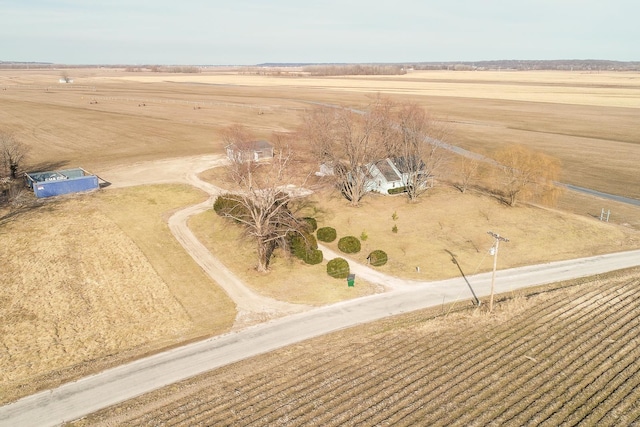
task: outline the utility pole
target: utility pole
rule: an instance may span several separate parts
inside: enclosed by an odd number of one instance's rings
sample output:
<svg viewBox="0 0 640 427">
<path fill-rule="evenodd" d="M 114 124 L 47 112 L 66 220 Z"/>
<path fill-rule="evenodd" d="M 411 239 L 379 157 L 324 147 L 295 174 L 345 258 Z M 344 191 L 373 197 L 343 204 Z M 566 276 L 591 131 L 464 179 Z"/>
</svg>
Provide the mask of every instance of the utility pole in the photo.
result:
<svg viewBox="0 0 640 427">
<path fill-rule="evenodd" d="M 495 240 L 494 246 L 492 248 L 492 253 L 494 257 L 493 270 L 491 284 L 490 296 L 489 307 L 489 313 L 491 313 L 493 309 L 494 293 L 494 289 L 495 279 L 497 264 L 497 260 L 499 244 L 500 241 L 509 242 L 509 239 L 501 236 L 499 234 L 488 231 L 488 234 L 492 236 Z"/>
</svg>

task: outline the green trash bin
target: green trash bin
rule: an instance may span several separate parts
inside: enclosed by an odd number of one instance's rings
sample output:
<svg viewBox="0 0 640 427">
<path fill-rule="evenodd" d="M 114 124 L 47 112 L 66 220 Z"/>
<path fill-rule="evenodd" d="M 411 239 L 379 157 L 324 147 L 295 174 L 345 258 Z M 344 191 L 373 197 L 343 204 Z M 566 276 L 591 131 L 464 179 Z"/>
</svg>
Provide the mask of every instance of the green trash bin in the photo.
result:
<svg viewBox="0 0 640 427">
<path fill-rule="evenodd" d="M 349 288 L 350 287 L 354 287 L 355 279 L 355 274 L 349 274 L 347 280 Z"/>
</svg>

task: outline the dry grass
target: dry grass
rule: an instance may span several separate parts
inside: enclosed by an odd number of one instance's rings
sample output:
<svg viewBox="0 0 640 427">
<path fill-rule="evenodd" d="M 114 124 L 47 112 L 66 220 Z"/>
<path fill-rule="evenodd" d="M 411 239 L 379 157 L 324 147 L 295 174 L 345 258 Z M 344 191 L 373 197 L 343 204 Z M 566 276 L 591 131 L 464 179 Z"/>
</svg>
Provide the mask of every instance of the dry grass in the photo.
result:
<svg viewBox="0 0 640 427">
<path fill-rule="evenodd" d="M 640 232 L 612 223 L 606 224 L 595 219 L 543 208 L 522 206 L 514 208 L 508 207 L 492 198 L 472 192 L 463 194 L 451 188 L 439 187 L 424 196 L 416 203 L 408 203 L 406 197 L 372 195 L 365 198 L 361 208 L 348 207 L 346 201 L 337 195 L 329 198 L 325 193 L 317 196 L 319 212 L 318 219 L 319 226 L 331 226 L 337 229 L 338 237 L 349 235 L 360 237 L 363 232 L 368 236 L 360 253 L 352 257 L 356 262 L 366 263 L 366 258 L 372 250 L 381 249 L 388 253 L 389 263 L 379 269 L 392 275 L 421 280 L 429 280 L 455 276 L 460 274 L 447 251 L 453 252 L 466 275 L 492 269 L 491 257 L 487 255 L 493 241 L 486 231 L 492 231 L 508 237 L 511 241 L 501 248 L 499 269 L 637 248 L 640 244 Z M 337 240 L 329 246 L 337 250 Z M 392 231 L 394 224 L 398 230 L 397 234 Z M 392 219 L 395 212 L 398 220 Z"/>
<path fill-rule="evenodd" d="M 48 202 L 4 224 L 0 229 L 0 257 L 3 261 L 0 284 L 0 400 L 5 401 L 91 372 L 183 341 L 229 330 L 235 316 L 235 306 L 201 271 L 172 237 L 164 221 L 168 211 L 203 200 L 202 194 L 183 185 L 100 192 Z"/>
<path fill-rule="evenodd" d="M 522 291 L 506 300 L 499 299 L 494 315 L 468 307 L 448 313 L 447 307 L 440 307 L 400 316 L 324 336 L 237 363 L 156 391 L 72 423 L 79 426 L 124 425 L 138 426 L 149 425 L 277 425 L 290 426 L 313 425 L 525 425 L 536 424 L 633 425 L 640 420 L 640 411 L 636 404 L 640 394 L 640 356 L 635 340 L 640 324 L 636 315 L 639 305 L 635 295 L 640 285 L 637 269 L 578 281 Z"/>
<path fill-rule="evenodd" d="M 562 211 L 571 212 L 589 218 L 599 219 L 603 208 L 606 216 L 608 211 L 610 211 L 609 222 L 618 225 L 636 230 L 640 230 L 640 206 L 636 206 L 610 200 L 567 191 L 563 193 L 558 202 L 557 208 Z"/>
<path fill-rule="evenodd" d="M 208 249 L 247 284 L 259 293 L 280 300 L 312 305 L 321 305 L 383 291 L 381 287 L 372 285 L 363 280 L 358 280 L 356 286 L 348 287 L 345 279 L 334 279 L 326 274 L 326 262 L 314 266 L 308 265 L 295 258 L 285 256 L 282 251 L 277 251 L 272 259 L 270 272 L 263 274 L 255 271 L 256 261 L 255 243 L 243 236 L 241 227 L 224 218 L 219 217 L 211 210 L 190 219 L 189 226 Z"/>
</svg>

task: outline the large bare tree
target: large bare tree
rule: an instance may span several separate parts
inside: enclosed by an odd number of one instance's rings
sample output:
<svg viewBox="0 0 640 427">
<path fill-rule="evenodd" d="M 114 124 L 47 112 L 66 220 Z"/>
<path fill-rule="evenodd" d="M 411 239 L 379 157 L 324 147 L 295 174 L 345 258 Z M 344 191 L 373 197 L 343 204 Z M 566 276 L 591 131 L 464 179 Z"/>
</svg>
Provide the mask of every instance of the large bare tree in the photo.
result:
<svg viewBox="0 0 640 427">
<path fill-rule="evenodd" d="M 479 157 L 471 157 L 470 155 L 458 155 L 455 165 L 456 172 L 458 176 L 458 180 L 453 185 L 463 193 L 478 179 L 481 173 L 481 161 Z"/>
<path fill-rule="evenodd" d="M 519 201 L 529 201 L 537 198 L 546 203 L 553 203 L 557 197 L 559 189 L 555 184 L 559 176 L 561 169 L 559 160 L 543 153 L 535 151 L 521 145 L 512 145 L 498 151 L 494 157 L 498 164 L 497 168 L 499 189 L 503 194 L 506 203 L 515 207 Z"/>
<path fill-rule="evenodd" d="M 367 183 L 370 179 L 369 168 L 376 162 L 385 157 L 385 151 L 383 117 L 377 111 L 375 107 L 371 107 L 363 113 L 356 112 L 346 109 L 323 107 L 319 107 L 309 111 L 303 116 L 302 135 L 309 141 L 316 159 L 333 169 L 334 182 L 341 192 L 350 202 L 351 206 L 358 206 L 361 199 L 368 192 Z"/>
<path fill-rule="evenodd" d="M 356 207 L 369 188 L 371 166 L 387 158 L 392 158 L 402 174 L 403 185 L 410 200 L 414 201 L 427 190 L 436 172 L 444 164 L 445 156 L 440 144 L 445 135 L 445 127 L 421 107 L 414 103 L 396 103 L 385 97 L 376 97 L 363 113 L 346 109 L 319 107 L 307 112 L 303 117 L 302 133 L 310 143 L 317 160 L 333 168 L 335 183 L 352 205 Z"/>
<path fill-rule="evenodd" d="M 304 179 L 296 179 L 290 168 L 293 160 L 293 153 L 286 147 L 276 147 L 273 159 L 266 161 L 240 161 L 241 158 L 248 159 L 252 156 L 240 156 L 237 160 L 230 163 L 228 170 L 231 179 L 236 186 L 236 190 L 232 193 L 220 196 L 216 202 L 219 206 L 216 210 L 220 215 L 231 218 L 244 226 L 247 235 L 255 239 L 257 252 L 257 270 L 261 272 L 268 271 L 272 253 L 278 247 L 286 247 L 288 243 L 287 237 L 292 233 L 301 233 L 308 224 L 297 215 L 304 205 Z M 236 128 L 229 130 L 238 135 L 243 133 Z"/>
<path fill-rule="evenodd" d="M 18 177 L 18 173 L 23 166 L 23 163 L 27 155 L 28 147 L 17 139 L 13 133 L 5 131 L 0 131 L 0 153 L 1 169 L 2 177 L 9 177 L 14 180 Z"/>
<path fill-rule="evenodd" d="M 397 113 L 391 115 L 391 128 L 396 130 L 395 135 L 388 138 L 387 148 L 388 156 L 393 158 L 402 175 L 403 184 L 410 201 L 414 201 L 430 187 L 435 175 L 443 165 L 446 159 L 445 152 L 441 147 L 442 141 L 446 135 L 446 129 L 443 124 L 432 116 L 422 107 L 414 103 L 402 103 L 397 105 Z"/>
</svg>

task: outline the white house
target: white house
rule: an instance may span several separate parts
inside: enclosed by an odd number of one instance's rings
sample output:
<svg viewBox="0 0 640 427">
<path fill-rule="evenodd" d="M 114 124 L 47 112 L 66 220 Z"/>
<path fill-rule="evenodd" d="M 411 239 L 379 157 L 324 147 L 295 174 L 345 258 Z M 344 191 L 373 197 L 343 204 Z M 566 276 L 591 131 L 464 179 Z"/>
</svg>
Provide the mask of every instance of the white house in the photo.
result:
<svg viewBox="0 0 640 427">
<path fill-rule="evenodd" d="M 374 163 L 370 164 L 363 168 L 366 180 L 365 187 L 368 191 L 377 192 L 383 194 L 391 194 L 404 192 L 407 184 L 411 182 L 410 175 L 412 173 L 423 175 L 425 165 L 420 161 L 419 167 L 408 167 L 406 159 L 399 157 L 394 158 L 387 158 Z M 316 175 L 321 177 L 334 175 L 334 171 L 332 165 L 320 164 L 320 171 L 316 172 Z M 427 186 L 427 180 L 421 177 L 417 181 L 423 186 Z M 416 169 L 420 169 L 416 172 L 411 172 Z"/>
<path fill-rule="evenodd" d="M 227 156 L 230 160 L 238 162 L 257 161 L 273 158 L 274 152 L 273 145 L 267 141 L 263 140 L 253 141 L 242 143 L 231 144 L 225 147 L 226 148 Z"/>
<path fill-rule="evenodd" d="M 382 194 L 390 194 L 389 191 L 398 188 L 398 191 L 405 186 L 406 178 L 406 174 L 403 174 L 392 159 L 386 158 L 368 166 L 369 176 L 366 186 L 369 191 L 378 192 Z"/>
</svg>

